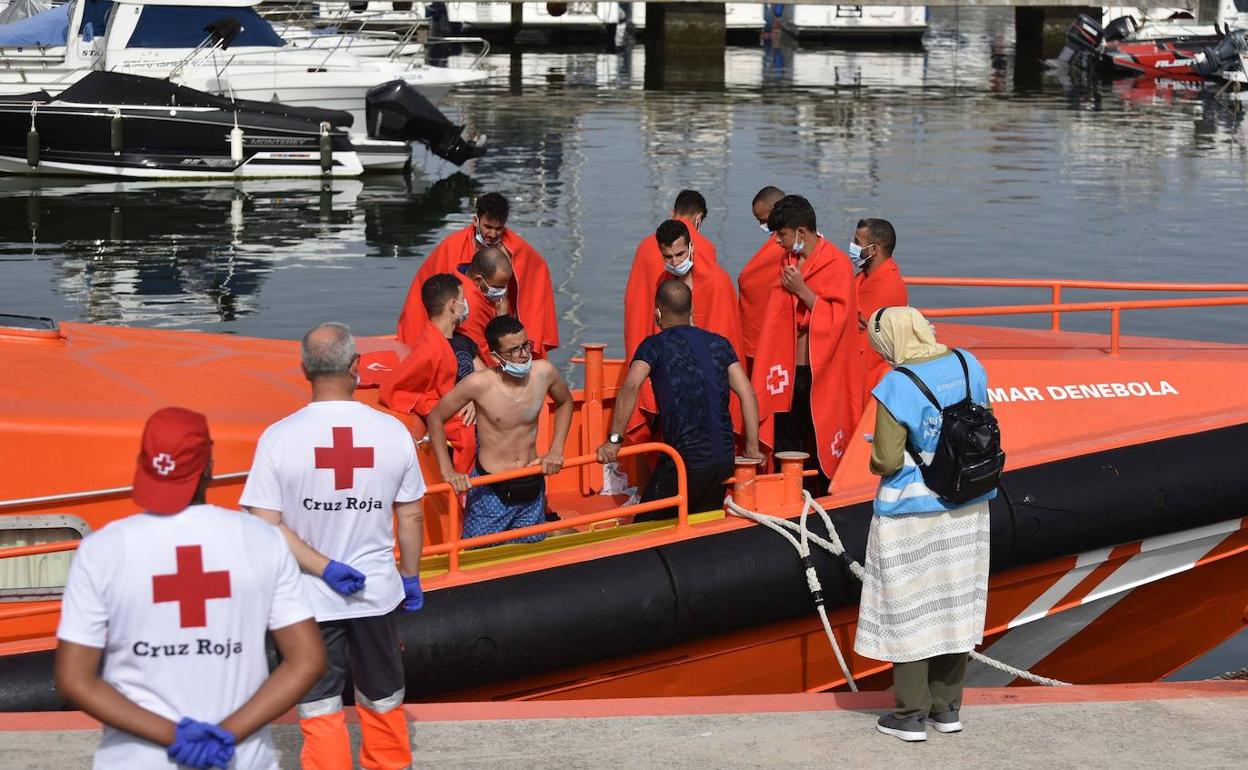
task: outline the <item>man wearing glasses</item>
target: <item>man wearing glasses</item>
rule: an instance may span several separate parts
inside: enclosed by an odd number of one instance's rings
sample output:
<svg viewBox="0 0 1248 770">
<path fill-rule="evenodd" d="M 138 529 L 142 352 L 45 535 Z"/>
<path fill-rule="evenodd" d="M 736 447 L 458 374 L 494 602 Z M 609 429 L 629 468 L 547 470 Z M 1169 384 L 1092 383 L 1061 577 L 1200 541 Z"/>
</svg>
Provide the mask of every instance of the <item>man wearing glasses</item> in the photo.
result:
<svg viewBox="0 0 1248 770">
<path fill-rule="evenodd" d="M 533 345 L 520 321 L 512 315 L 497 316 L 486 326 L 485 335 L 494 368 L 476 372 L 461 380 L 432 410 L 427 418 L 430 441 L 444 478 L 459 492 L 467 492 L 462 536 L 467 538 L 535 525 L 545 521 L 546 499 L 544 475 L 553 475 L 562 468 L 564 446 L 573 414 L 572 394 L 555 367 L 546 360 L 533 358 Z M 454 469 L 447 447 L 444 423 L 470 401 L 475 403 L 479 444 L 477 463 L 468 475 Z M 549 451 L 539 456 L 536 444 L 539 420 L 548 394 L 555 404 L 555 423 Z M 469 478 L 529 466 L 540 466 L 543 475 L 529 476 L 507 482 L 471 487 Z M 508 542 L 536 542 L 545 536 L 538 533 Z"/>
</svg>

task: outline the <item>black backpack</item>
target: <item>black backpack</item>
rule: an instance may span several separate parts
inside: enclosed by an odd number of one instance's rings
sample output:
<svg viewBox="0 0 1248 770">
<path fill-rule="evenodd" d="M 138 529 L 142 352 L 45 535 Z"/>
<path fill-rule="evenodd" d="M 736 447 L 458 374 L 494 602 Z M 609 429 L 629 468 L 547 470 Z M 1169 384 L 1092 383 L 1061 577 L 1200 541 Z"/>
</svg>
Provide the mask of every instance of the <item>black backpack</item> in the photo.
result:
<svg viewBox="0 0 1248 770">
<path fill-rule="evenodd" d="M 1005 455 L 1001 448 L 999 423 L 991 411 L 972 400 L 967 365 L 961 351 L 954 349 L 966 380 L 966 396 L 960 401 L 944 408 L 918 376 L 902 365 L 896 368 L 911 380 L 940 413 L 942 424 L 931 464 L 924 464 L 918 452 L 907 441 L 907 449 L 921 470 L 925 485 L 942 499 L 954 504 L 963 503 L 992 491 L 998 484 L 1005 462 Z"/>
</svg>

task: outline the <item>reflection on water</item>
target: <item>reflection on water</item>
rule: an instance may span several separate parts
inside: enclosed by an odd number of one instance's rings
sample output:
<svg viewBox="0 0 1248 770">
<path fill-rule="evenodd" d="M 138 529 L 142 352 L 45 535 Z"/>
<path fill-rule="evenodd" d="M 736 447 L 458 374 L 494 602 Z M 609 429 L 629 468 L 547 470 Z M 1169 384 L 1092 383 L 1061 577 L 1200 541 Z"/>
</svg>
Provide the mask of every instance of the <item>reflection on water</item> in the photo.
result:
<svg viewBox="0 0 1248 770">
<path fill-rule="evenodd" d="M 775 184 L 814 200 L 825 235 L 846 243 L 859 216 L 886 216 L 899 228 L 898 260 L 907 273 L 1187 281 L 1243 280 L 1248 136 L 1240 113 L 1181 82 L 1090 84 L 1020 70 L 1013 60 L 1011 10 L 935 10 L 924 50 L 729 49 L 722 90 L 690 92 L 646 91 L 643 48 L 619 53 L 526 53 L 491 57 L 498 77 L 448 98 L 448 110 L 490 135 L 493 151 L 456 174 L 432 163 L 410 179 L 373 178 L 332 183 L 270 182 L 191 188 L 149 184 L 0 181 L 0 310 L 95 322 L 177 327 L 294 339 L 320 320 L 339 319 L 364 334 L 390 334 L 418 262 L 442 236 L 470 221 L 472 199 L 483 190 L 500 190 L 512 200 L 512 225 L 550 261 L 564 343 L 557 360 L 563 364 L 581 341 L 605 341 L 616 356 L 621 351 L 621 298 L 635 245 L 665 217 L 679 188 L 704 191 L 712 209 L 702 229 L 719 247 L 721 263 L 735 274 L 761 243 L 748 203 L 760 185 Z M 1126 332 L 1243 341 L 1248 338 L 1248 312 L 1193 310 L 1129 316 Z M 1044 301 L 1038 294 L 923 290 L 918 303 Z M 1248 637 L 1226 654 L 1226 669 L 1244 665 Z M 1065 321 L 1070 328 L 1105 330 L 1104 317 Z"/>
<path fill-rule="evenodd" d="M 1243 277 L 1231 245 L 1244 239 L 1245 129 L 1240 113 L 1182 83 L 1091 84 L 1015 71 L 1009 9 L 936 11 L 922 50 L 730 48 L 722 90 L 693 92 L 646 90 L 644 51 L 500 54 L 490 58 L 498 77 L 448 98 L 447 109 L 491 136 L 492 152 L 449 177 L 445 164 L 426 162 L 414 178 L 317 183 L 273 182 L 204 187 L 7 180 L 0 185 L 0 305 L 6 310 L 109 323 L 160 325 L 292 338 L 326 317 L 344 320 L 363 333 L 390 333 L 413 272 L 434 241 L 469 221 L 471 200 L 480 190 L 499 189 L 513 201 L 513 223 L 551 262 L 567 358 L 578 341 L 604 341 L 619 351 L 622 290 L 635 244 L 668 214 L 673 195 L 684 186 L 703 190 L 712 208 L 704 227 L 728 269 L 736 271 L 760 244 L 747 202 L 763 183 L 802 193 L 815 200 L 826 235 L 845 242 L 858 216 L 885 215 L 900 229 L 898 260 L 909 273 L 1203 280 Z M 1127 331 L 1243 339 L 1248 333 L 1248 313 L 1187 311 L 1128 318 Z M 927 303 L 965 300 L 967 295 L 926 290 L 918 298 Z M 1104 328 L 1104 318 L 1073 321 L 1074 328 Z M 1011 294 L 984 300 L 1040 299 Z"/>
</svg>

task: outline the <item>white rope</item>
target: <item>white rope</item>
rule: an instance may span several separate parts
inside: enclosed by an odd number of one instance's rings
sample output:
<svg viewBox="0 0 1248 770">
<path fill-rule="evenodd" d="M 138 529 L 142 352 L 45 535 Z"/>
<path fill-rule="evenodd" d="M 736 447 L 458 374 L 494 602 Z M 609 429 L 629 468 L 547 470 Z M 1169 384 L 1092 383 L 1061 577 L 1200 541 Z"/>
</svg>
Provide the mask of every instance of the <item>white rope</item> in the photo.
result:
<svg viewBox="0 0 1248 770">
<path fill-rule="evenodd" d="M 847 554 L 837 531 L 828 513 L 807 491 L 803 490 L 804 503 L 798 524 L 783 518 L 751 511 L 740 506 L 730 496 L 725 498 L 724 507 L 729 514 L 755 522 L 780 534 L 792 544 L 802 560 L 809 590 L 815 598 L 816 607 L 836 657 L 851 689 L 857 693 L 857 687 L 848 669 L 827 617 L 819 581 L 810 558 L 809 542 L 813 542 L 821 548 L 842 560 L 853 576 L 861 582 L 865 573 L 862 565 Z M 1049 686 L 1070 686 L 1068 682 L 1038 675 L 1026 670 L 1017 668 L 972 650 L 969 656 L 974 660 L 1014 676 L 1037 684 Z M 813 507 L 825 524 L 830 539 L 825 539 L 808 530 L 806 524 L 809 512 Z M 796 532 L 801 538 L 794 537 L 790 532 Z"/>
</svg>

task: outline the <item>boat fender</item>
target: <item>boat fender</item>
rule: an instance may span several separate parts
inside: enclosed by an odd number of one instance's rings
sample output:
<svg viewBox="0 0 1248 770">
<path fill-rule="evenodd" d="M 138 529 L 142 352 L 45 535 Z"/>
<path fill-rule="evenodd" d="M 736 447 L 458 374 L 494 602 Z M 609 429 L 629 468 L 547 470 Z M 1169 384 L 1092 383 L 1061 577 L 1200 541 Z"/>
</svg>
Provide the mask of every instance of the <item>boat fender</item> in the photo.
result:
<svg viewBox="0 0 1248 770">
<path fill-rule="evenodd" d="M 35 118 L 37 111 L 37 103 L 32 101 L 31 116 L 31 124 L 30 129 L 27 135 L 27 163 L 32 168 L 37 168 L 40 161 L 40 137 L 35 124 Z"/>
<path fill-rule="evenodd" d="M 234 125 L 229 135 L 230 153 L 231 161 L 236 164 L 241 164 L 243 160 L 243 133 L 237 123 L 237 114 L 236 112 Z"/>
<path fill-rule="evenodd" d="M 123 148 L 123 120 L 120 113 L 120 108 L 114 109 L 114 114 L 110 122 L 110 130 L 111 150 L 115 156 L 120 155 Z"/>
<path fill-rule="evenodd" d="M 321 122 L 321 134 L 319 138 L 320 160 L 321 171 L 326 174 L 330 173 L 333 164 L 332 147 L 332 140 L 329 134 L 329 124 L 325 122 Z"/>
</svg>

